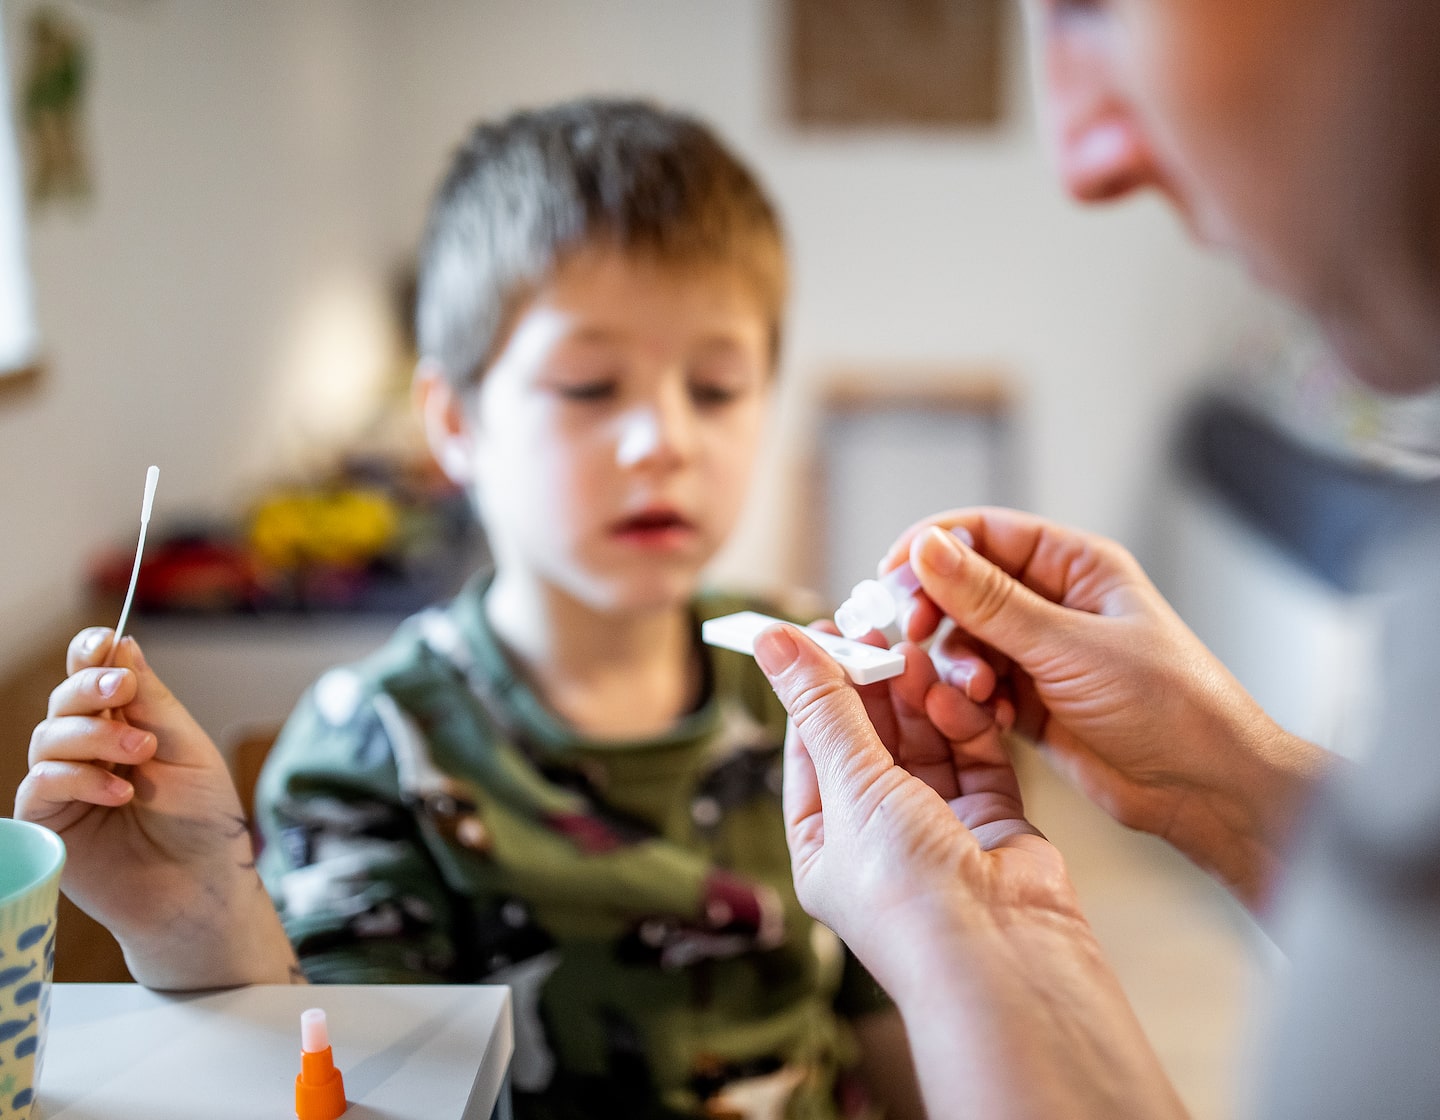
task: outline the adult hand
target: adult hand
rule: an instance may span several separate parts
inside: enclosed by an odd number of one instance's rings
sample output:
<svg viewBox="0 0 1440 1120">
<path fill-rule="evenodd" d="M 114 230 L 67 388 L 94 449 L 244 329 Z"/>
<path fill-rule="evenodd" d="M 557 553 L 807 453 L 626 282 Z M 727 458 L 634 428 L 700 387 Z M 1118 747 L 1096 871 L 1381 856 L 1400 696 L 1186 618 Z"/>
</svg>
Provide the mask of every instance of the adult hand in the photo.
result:
<svg viewBox="0 0 1440 1120">
<path fill-rule="evenodd" d="M 798 897 L 806 909 L 837 932 L 894 998 L 905 1020 L 930 1115 L 974 1114 L 990 1117 L 1175 1117 L 1183 1114 L 1113 975 L 1103 962 L 1057 852 L 1023 817 L 1019 787 L 990 712 L 939 681 L 928 656 L 915 645 L 904 646 L 907 667 L 900 677 L 865 689 L 852 689 L 839 667 L 798 629 L 776 626 L 758 637 L 755 655 L 792 719 L 785 752 L 784 813 Z M 945 734 L 926 715 L 926 707 L 942 709 L 955 733 Z"/>
<path fill-rule="evenodd" d="M 925 924 L 957 917 L 980 921 L 995 908 L 1025 902 L 1079 916 L 1058 854 L 1024 818 L 1019 786 L 990 713 L 938 682 L 931 660 L 916 645 L 901 645 L 907 665 L 901 677 L 856 690 L 833 662 L 793 628 L 767 630 L 756 643 L 756 657 L 792 718 L 785 753 L 784 809 L 797 893 L 806 909 L 839 933 L 873 968 L 888 991 L 901 986 L 911 954 L 891 936 L 896 923 Z M 925 712 L 932 690 L 952 732 L 944 735 Z M 977 897 L 956 899 L 953 894 L 963 888 Z M 918 912 L 938 903 L 943 912 Z"/>
<path fill-rule="evenodd" d="M 48 716 L 33 732 L 28 773 L 16 794 L 16 816 L 47 826 L 62 836 L 68 851 L 61 886 L 77 905 L 110 929 L 123 946 L 131 972 L 139 982 L 158 988 L 216 987 L 265 980 L 283 982 L 290 979 L 294 958 L 256 872 L 248 826 L 227 768 L 212 741 L 150 669 L 134 639 L 124 638 L 110 667 L 105 664 L 113 632 L 97 628 L 79 633 L 67 650 L 67 678 L 51 694 Z"/>
<path fill-rule="evenodd" d="M 1262 902 L 1304 799 L 1330 763 L 1330 755 L 1280 729 L 1176 615 L 1128 552 L 1111 541 L 1013 510 L 955 510 L 918 523 L 902 535 L 880 566 L 889 569 L 908 557 L 926 593 L 907 621 L 907 636 L 922 640 L 946 616 L 956 625 L 933 652 L 943 675 L 950 660 L 967 667 L 980 655 L 994 664 L 1017 707 L 1016 730 L 1031 739 L 1087 795 L 1125 825 L 1162 836 L 1219 877 L 1252 907 Z M 960 525 L 969 532 L 974 547 L 967 547 L 947 531 Z M 931 713 L 943 730 L 947 715 L 938 709 Z"/>
</svg>

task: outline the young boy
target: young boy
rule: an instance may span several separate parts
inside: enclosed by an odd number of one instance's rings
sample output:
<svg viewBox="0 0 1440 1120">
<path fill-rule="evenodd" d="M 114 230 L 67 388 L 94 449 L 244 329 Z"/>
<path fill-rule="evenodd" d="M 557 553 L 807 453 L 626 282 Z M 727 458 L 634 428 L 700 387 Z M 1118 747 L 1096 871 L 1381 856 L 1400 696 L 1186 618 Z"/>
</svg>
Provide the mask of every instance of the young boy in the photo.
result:
<svg viewBox="0 0 1440 1120">
<path fill-rule="evenodd" d="M 262 874 L 307 978 L 335 982 L 488 982 L 512 985 L 518 1035 L 513 1077 L 521 1117 L 829 1117 L 853 1114 L 865 1091 L 844 1074 L 858 1034 L 874 1100 L 895 1100 L 890 1115 L 919 1114 L 898 1018 L 834 937 L 803 914 L 794 898 L 778 796 L 784 712 L 751 659 L 701 646 L 698 621 L 752 604 L 696 592 L 701 572 L 731 530 L 741 508 L 765 419 L 785 297 L 785 261 L 778 219 L 750 173 L 696 121 L 642 104 L 586 100 L 477 127 L 455 158 L 433 204 L 420 263 L 416 397 L 437 461 L 472 497 L 496 562 L 452 602 L 409 619 L 377 655 L 322 676 L 285 728 L 257 789 Z M 218 945 L 213 962 L 156 965 L 158 944 L 180 936 L 133 901 L 145 889 L 173 902 L 179 889 L 160 872 L 138 879 L 159 846 L 207 880 L 237 881 L 235 848 L 219 837 L 197 855 L 195 806 L 176 795 L 169 827 L 136 820 L 164 809 L 165 789 L 194 757 L 219 818 L 234 821 L 204 735 L 181 715 L 156 715 L 168 700 L 127 641 L 116 664 L 132 666 L 103 697 L 97 668 L 75 676 L 57 691 L 18 810 L 74 836 L 67 891 L 117 932 L 139 980 L 197 987 L 259 978 L 234 964 L 253 937 L 277 960 L 273 931 L 247 900 L 230 930 L 197 899 L 171 908 Z M 114 849 L 86 851 L 104 811 L 129 814 L 135 889 L 118 898 Z M 130 701 L 131 739 L 94 713 Z M 72 669 L 97 663 L 109 642 L 101 631 L 87 652 L 72 649 Z M 94 763 L 139 760 L 128 784 Z"/>
</svg>

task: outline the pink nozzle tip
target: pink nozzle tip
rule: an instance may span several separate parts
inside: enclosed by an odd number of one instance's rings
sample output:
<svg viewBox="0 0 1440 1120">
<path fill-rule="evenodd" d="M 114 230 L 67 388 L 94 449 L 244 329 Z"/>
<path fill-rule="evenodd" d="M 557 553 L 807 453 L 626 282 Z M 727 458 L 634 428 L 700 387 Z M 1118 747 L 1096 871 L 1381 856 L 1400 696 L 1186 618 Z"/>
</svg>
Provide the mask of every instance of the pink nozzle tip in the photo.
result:
<svg viewBox="0 0 1440 1120">
<path fill-rule="evenodd" d="M 318 1053 L 330 1047 L 326 1014 L 322 1009 L 313 1008 L 302 1012 L 301 1019 L 302 1051 L 313 1053 Z"/>
</svg>

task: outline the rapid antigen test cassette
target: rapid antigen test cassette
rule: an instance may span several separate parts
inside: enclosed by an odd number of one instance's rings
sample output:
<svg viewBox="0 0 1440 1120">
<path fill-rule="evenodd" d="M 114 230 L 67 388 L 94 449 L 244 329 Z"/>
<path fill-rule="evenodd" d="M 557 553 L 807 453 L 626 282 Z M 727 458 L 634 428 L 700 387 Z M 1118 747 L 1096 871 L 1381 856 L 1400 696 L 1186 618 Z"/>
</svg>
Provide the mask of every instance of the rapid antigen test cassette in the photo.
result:
<svg viewBox="0 0 1440 1120">
<path fill-rule="evenodd" d="M 851 681 L 857 685 L 871 684 L 899 675 L 904 669 L 904 657 L 901 653 L 806 628 L 804 634 L 819 645 L 844 668 Z M 706 643 L 753 656 L 755 639 L 766 628 L 786 621 L 752 611 L 745 611 L 704 621 L 702 625 L 702 639 Z"/>
</svg>

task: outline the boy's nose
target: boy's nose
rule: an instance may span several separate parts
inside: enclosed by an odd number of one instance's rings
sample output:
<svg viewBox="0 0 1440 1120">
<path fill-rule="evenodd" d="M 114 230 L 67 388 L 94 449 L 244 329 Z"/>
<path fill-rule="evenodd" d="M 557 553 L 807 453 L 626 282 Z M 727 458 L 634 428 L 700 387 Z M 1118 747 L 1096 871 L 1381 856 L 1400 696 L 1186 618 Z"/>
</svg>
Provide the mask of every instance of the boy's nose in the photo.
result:
<svg viewBox="0 0 1440 1120">
<path fill-rule="evenodd" d="M 617 462 L 625 468 L 656 464 L 671 465 L 683 461 L 689 451 L 691 440 L 688 415 L 683 407 L 663 400 L 657 400 L 631 408 L 623 417 L 616 450 Z"/>
</svg>

